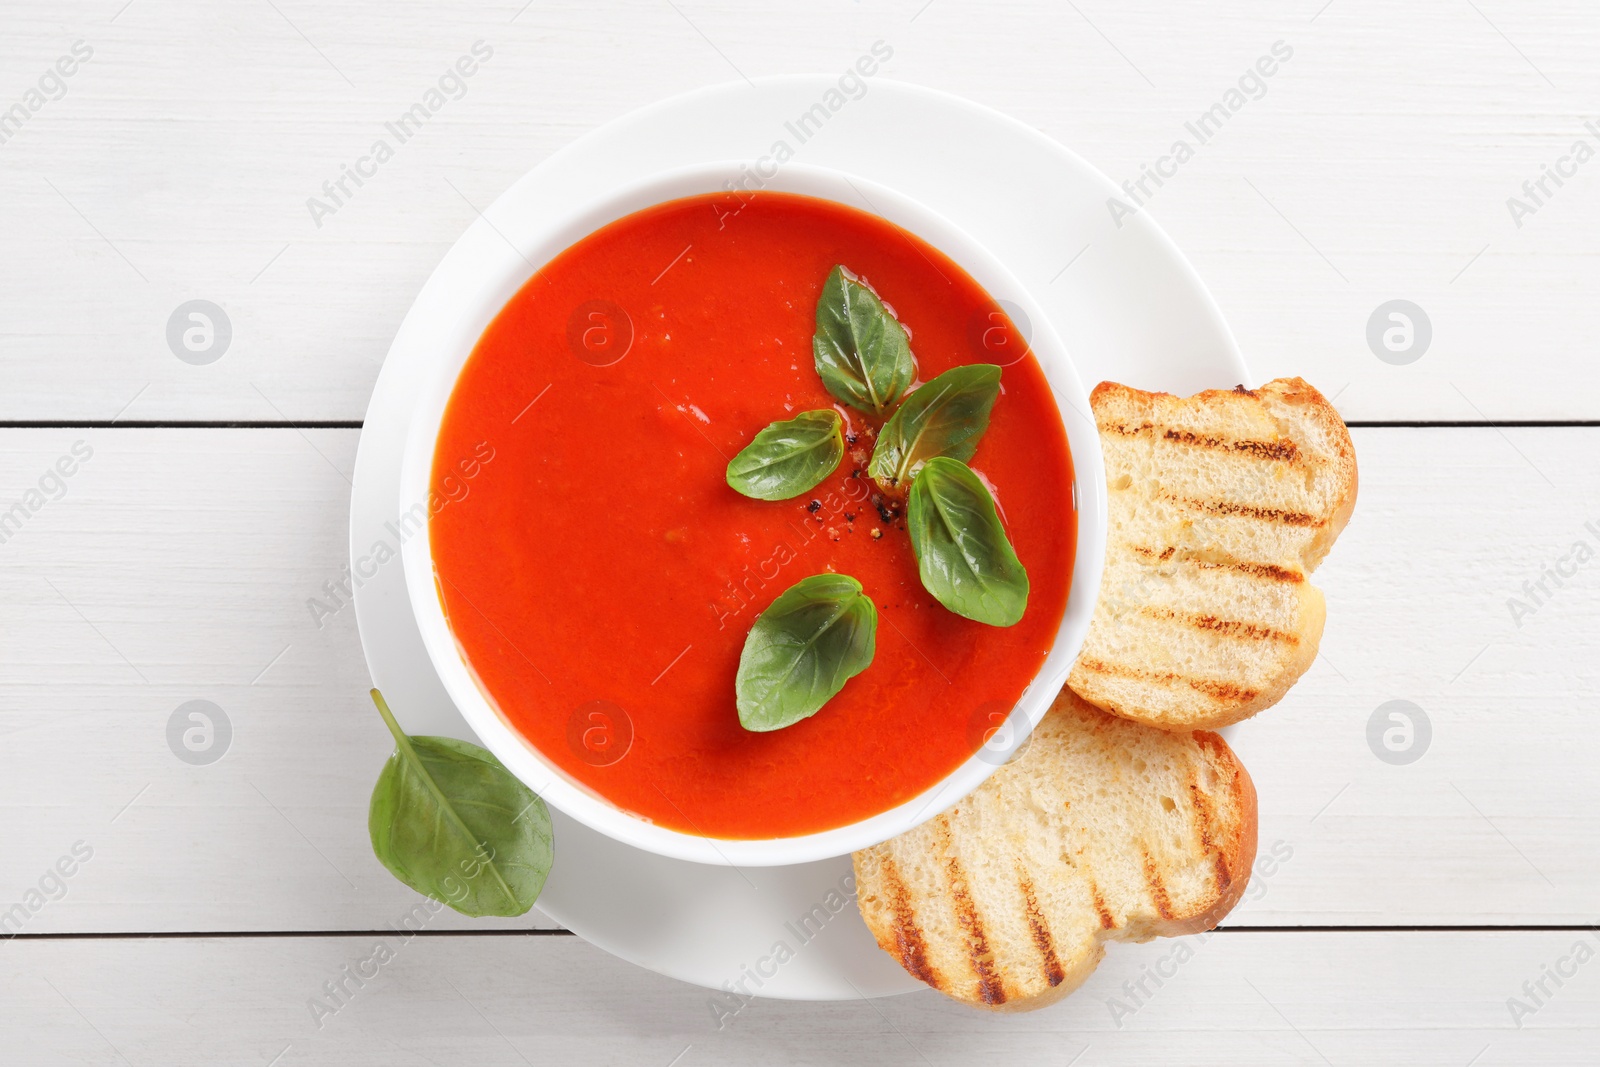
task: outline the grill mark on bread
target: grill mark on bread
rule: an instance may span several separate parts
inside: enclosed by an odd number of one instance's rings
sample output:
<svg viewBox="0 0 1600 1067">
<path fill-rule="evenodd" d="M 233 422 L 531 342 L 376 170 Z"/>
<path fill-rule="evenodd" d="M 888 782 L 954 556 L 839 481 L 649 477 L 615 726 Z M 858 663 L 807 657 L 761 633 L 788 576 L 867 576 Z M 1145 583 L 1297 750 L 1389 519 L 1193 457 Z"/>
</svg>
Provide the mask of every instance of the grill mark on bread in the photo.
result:
<svg viewBox="0 0 1600 1067">
<path fill-rule="evenodd" d="M 993 1006 L 1005 1003 L 1007 995 L 1003 982 L 996 970 L 994 956 L 989 946 L 986 932 L 971 896 L 967 878 L 954 849 L 948 812 L 938 817 L 939 848 L 946 856 L 946 867 L 953 907 L 957 920 L 966 936 L 969 960 L 978 983 L 978 997 L 983 1003 Z"/>
<path fill-rule="evenodd" d="M 1228 866 L 1225 851 L 1217 845 L 1223 837 L 1213 832 L 1216 822 L 1215 811 L 1205 792 L 1200 785 L 1197 771 L 1191 771 L 1187 780 L 1203 850 L 1213 857 L 1217 880 L 1216 894 L 1219 899 L 1225 896 L 1232 882 L 1232 874 Z"/>
<path fill-rule="evenodd" d="M 1327 520 L 1306 513 L 1274 508 L 1261 507 L 1223 500 L 1208 500 L 1162 492 L 1160 496 L 1181 506 L 1211 514 L 1222 515 L 1235 515 L 1279 524 L 1317 529 L 1327 526 Z"/>
<path fill-rule="evenodd" d="M 1115 919 L 1109 910 L 1102 895 L 1097 883 L 1091 879 L 1089 885 L 1090 891 L 1094 906 L 1100 920 L 1100 924 L 1103 929 L 1116 929 Z"/>
<path fill-rule="evenodd" d="M 1222 437 L 1202 434 L 1187 430 L 1168 428 L 1161 432 L 1161 439 L 1185 446 L 1243 453 L 1257 458 L 1295 464 L 1300 456 L 1299 449 L 1292 440 L 1263 440 Z M 1112 423 L 1108 421 L 1097 426 L 1100 432 L 1127 438 L 1154 434 L 1156 427 L 1153 422 L 1131 423 Z"/>
<path fill-rule="evenodd" d="M 1272 641 L 1293 646 L 1301 643 L 1298 635 L 1263 625 L 1243 621 L 1221 619 L 1213 615 L 1146 607 L 1140 610 L 1140 614 L 1152 618 L 1170 620 L 1228 637 L 1246 641 Z"/>
<path fill-rule="evenodd" d="M 1248 439 L 1234 439 L 1202 435 L 1189 430 L 1169 429 L 1163 430 L 1162 439 L 1188 446 L 1246 453 L 1257 458 L 1279 461 L 1290 464 L 1296 463 L 1299 457 L 1299 450 L 1291 440 L 1272 441 Z"/>
<path fill-rule="evenodd" d="M 1019 866 L 1017 870 L 1018 883 L 1023 893 L 1025 914 L 1035 946 L 1038 950 L 1043 964 L 1044 973 L 1049 986 L 1053 988 L 1064 980 L 1065 972 L 1059 961 L 1052 936 L 1038 904 L 1033 883 Z"/>
<path fill-rule="evenodd" d="M 1254 699 L 1258 695 L 1258 691 L 1230 682 L 1190 678 L 1185 680 L 1189 686 L 1212 697 L 1218 701 L 1234 703 L 1245 703 Z"/>
<path fill-rule="evenodd" d="M 1137 436 L 1150 431 L 1154 428 L 1152 423 L 1146 422 L 1138 425 L 1132 425 L 1105 423 L 1099 424 L 1098 429 L 1103 433 L 1111 433 L 1119 436 L 1130 437 Z"/>
<path fill-rule="evenodd" d="M 909 889 L 900 875 L 892 858 L 886 852 L 881 856 L 883 877 L 888 892 L 890 907 L 894 915 L 894 946 L 882 945 L 884 949 L 892 954 L 909 974 L 933 988 L 944 989 L 928 962 L 926 943 L 921 929 L 917 923 L 915 910 L 911 903 Z"/>
<path fill-rule="evenodd" d="M 1267 580 L 1299 584 L 1306 580 L 1303 573 L 1272 564 L 1252 562 L 1238 562 L 1230 564 L 1218 564 L 1199 559 L 1188 560 L 1201 568 L 1231 568 Z"/>
<path fill-rule="evenodd" d="M 1221 702 L 1248 702 L 1258 696 L 1258 691 L 1231 682 L 1210 680 L 1181 675 L 1175 672 L 1154 672 L 1119 664 L 1111 664 L 1099 659 L 1080 656 L 1075 666 L 1095 673 L 1160 684 L 1173 688 L 1188 687 L 1205 694 Z"/>
<path fill-rule="evenodd" d="M 1270 563 L 1230 560 L 1225 562 L 1206 558 L 1192 549 L 1184 550 L 1183 555 L 1178 555 L 1178 547 L 1169 545 L 1159 550 L 1149 546 L 1129 545 L 1129 550 L 1146 559 L 1163 563 L 1176 557 L 1178 561 L 1204 569 L 1230 569 L 1267 580 L 1298 584 L 1305 582 L 1305 575 L 1301 572 Z"/>
<path fill-rule="evenodd" d="M 1162 919 L 1171 920 L 1174 915 L 1169 894 L 1151 857 L 1147 848 L 1141 846 L 1141 853 L 1143 857 L 1143 869 L 1146 881 L 1158 913 Z"/>
</svg>

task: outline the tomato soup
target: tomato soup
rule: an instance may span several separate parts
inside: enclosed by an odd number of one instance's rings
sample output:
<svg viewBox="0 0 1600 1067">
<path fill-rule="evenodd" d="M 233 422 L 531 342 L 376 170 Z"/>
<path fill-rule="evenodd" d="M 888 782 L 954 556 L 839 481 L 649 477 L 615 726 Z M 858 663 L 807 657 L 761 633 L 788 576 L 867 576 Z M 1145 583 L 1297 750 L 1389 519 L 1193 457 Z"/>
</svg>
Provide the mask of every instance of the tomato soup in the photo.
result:
<svg viewBox="0 0 1600 1067">
<path fill-rule="evenodd" d="M 540 269 L 489 325 L 457 380 L 436 445 L 433 480 L 466 488 L 429 519 L 437 586 L 452 630 L 482 689 L 508 722 L 565 774 L 619 807 L 671 829 L 723 839 L 774 838 L 828 830 L 882 812 L 928 789 L 974 754 L 1042 666 L 1061 622 L 1071 578 L 1076 534 L 1071 462 L 1064 428 L 1044 375 L 1015 326 L 977 283 L 940 251 L 878 217 L 824 200 L 765 191 L 737 202 L 725 195 L 680 199 L 625 217 L 583 239 Z M 952 614 L 922 588 L 901 501 L 883 494 L 866 472 L 877 423 L 828 394 L 812 364 L 817 296 L 836 263 L 868 282 L 907 328 L 920 382 L 963 363 L 1001 363 L 1002 391 L 971 465 L 992 488 L 1006 531 L 1031 580 L 1027 611 L 1016 626 L 995 628 Z M 875 659 L 816 715 L 767 734 L 742 729 L 734 698 L 741 649 L 752 622 L 781 593 L 804 577 L 831 571 L 855 576 L 879 609 Z M 768 423 L 821 407 L 840 410 L 850 444 L 839 470 L 801 498 L 768 503 L 739 495 L 725 481 L 726 464 Z"/>
</svg>

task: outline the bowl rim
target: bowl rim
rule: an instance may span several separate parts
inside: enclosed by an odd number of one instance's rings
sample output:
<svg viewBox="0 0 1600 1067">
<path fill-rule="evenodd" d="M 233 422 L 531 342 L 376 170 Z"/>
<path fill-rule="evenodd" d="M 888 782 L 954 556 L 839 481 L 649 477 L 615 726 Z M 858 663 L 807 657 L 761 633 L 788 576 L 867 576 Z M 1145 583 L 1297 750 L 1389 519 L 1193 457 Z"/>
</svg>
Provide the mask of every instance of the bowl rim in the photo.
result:
<svg viewBox="0 0 1600 1067">
<path fill-rule="evenodd" d="M 611 802 L 552 763 L 503 716 L 454 637 L 439 598 L 428 521 L 434 450 L 442 418 L 462 368 L 491 320 L 539 268 L 583 237 L 636 211 L 689 196 L 731 192 L 733 182 L 752 179 L 748 160 L 719 160 L 654 172 L 550 218 L 509 217 L 503 198 L 476 219 L 472 228 L 488 227 L 514 255 L 474 265 L 472 280 L 453 286 L 456 308 L 452 321 L 441 325 L 451 341 L 422 377 L 404 446 L 400 482 L 401 515 L 423 509 L 421 526 L 402 540 L 400 552 L 407 592 L 427 653 L 449 696 L 487 749 L 546 801 L 596 831 L 628 845 L 673 858 L 710 864 L 762 866 L 803 863 L 840 856 L 897 836 L 967 796 L 1023 744 L 1054 701 L 1084 640 L 1098 595 L 1107 531 L 1106 492 L 1099 438 L 1082 383 L 1058 333 L 1026 288 L 984 247 L 941 214 L 881 184 L 829 167 L 786 161 L 771 175 L 756 175 L 756 192 L 772 190 L 815 197 L 873 213 L 939 249 L 996 299 L 1021 310 L 1031 325 L 1030 347 L 1044 371 L 1066 431 L 1072 462 L 1077 534 L 1067 606 L 1048 655 L 993 740 L 933 785 L 899 805 L 852 823 L 801 836 L 725 840 L 662 827 Z"/>
</svg>

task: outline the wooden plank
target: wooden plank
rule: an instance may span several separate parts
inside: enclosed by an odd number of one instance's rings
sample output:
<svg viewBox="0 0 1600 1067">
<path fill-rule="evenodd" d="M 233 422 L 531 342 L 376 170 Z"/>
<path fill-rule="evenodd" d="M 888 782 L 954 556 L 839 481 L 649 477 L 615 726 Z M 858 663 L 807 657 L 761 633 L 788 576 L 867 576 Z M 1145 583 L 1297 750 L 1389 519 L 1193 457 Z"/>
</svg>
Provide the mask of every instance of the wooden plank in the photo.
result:
<svg viewBox="0 0 1600 1067">
<path fill-rule="evenodd" d="M 1135 946 L 1113 945 L 1095 976 L 1067 1001 L 1026 1016 L 992 1014 L 961 1006 L 929 991 L 868 1003 L 747 1002 L 736 1014 L 710 991 L 650 975 L 571 937 L 335 937 L 226 939 L 13 941 L 0 945 L 0 987 L 9 1010 L 0 1016 L 0 1041 L 18 1063 L 216 1065 L 523 1063 L 664 1064 L 1027 1063 L 1248 1065 L 1386 1063 L 1459 1065 L 1589 1064 L 1600 1032 L 1600 968 L 1594 931 L 1528 933 L 1229 933 Z M 1530 996 L 1523 985 L 1543 980 L 1547 995 Z M 1544 976 L 1546 967 L 1567 972 L 1560 985 Z M 332 1001 L 324 985 L 342 982 L 345 992 Z M 1512 997 L 1529 1009 L 1513 1018 Z"/>
<path fill-rule="evenodd" d="M 1310 12 L 1254 0 L 1219 18 L 1203 8 L 1157 2 L 1073 7 L 1031 0 L 998 11 L 970 0 L 889 10 L 834 0 L 789 11 L 716 0 L 681 5 L 540 3 L 282 5 L 198 10 L 150 3 L 123 10 L 78 0 L 13 11 L 0 52 L 14 101 L 79 39 L 95 54 L 1 147 L 0 190 L 8 206 L 8 253 L 0 267 L 0 353 L 7 367 L 0 419 L 359 419 L 391 337 L 423 280 L 465 225 L 514 179 L 580 133 L 655 99 L 743 75 L 843 69 L 876 39 L 896 49 L 885 75 L 965 94 L 1043 130 L 1123 182 L 1159 165 L 1174 176 L 1138 193 L 1210 284 L 1259 375 L 1302 374 L 1322 386 L 1350 419 L 1591 419 L 1600 414 L 1600 385 L 1581 346 L 1599 325 L 1600 254 L 1586 238 L 1600 222 L 1595 167 L 1545 187 L 1533 214 L 1514 220 L 1507 204 L 1583 141 L 1600 142 L 1582 123 L 1600 19 L 1582 0 L 1510 8 L 1338 2 Z M 319 226 L 306 205 L 478 39 L 495 50 L 465 90 Z M 168 316 L 192 298 L 223 306 L 234 328 L 230 350 L 209 367 L 181 363 L 164 342 Z M 1393 298 L 1415 301 L 1431 319 L 1432 347 L 1409 367 L 1380 362 L 1365 339 L 1369 317 Z M 1294 53 L 1204 144 L 1186 129 L 1280 41 Z M 1177 139 L 1193 141 L 1194 157 L 1175 169 L 1163 160 Z"/>
<path fill-rule="evenodd" d="M 1573 854 L 1599 831 L 1597 780 L 1564 750 L 1589 731 L 1582 694 L 1595 690 L 1600 610 L 1594 595 L 1600 572 L 1575 564 L 1573 556 L 1600 550 L 1600 469 L 1576 457 L 1593 442 L 1593 429 L 1451 430 L 1384 429 L 1355 431 L 1363 481 L 1354 520 L 1316 579 L 1328 596 L 1329 618 L 1319 661 L 1282 705 L 1229 732 L 1261 789 L 1264 839 L 1306 837 L 1309 864 L 1285 864 L 1282 882 L 1249 921 L 1301 921 L 1306 912 L 1349 923 L 1436 923 L 1449 913 L 1500 923 L 1539 913 L 1585 922 L 1592 913 L 1596 872 Z M 1389 701 L 1412 701 L 1431 722 L 1432 741 L 1418 761 L 1397 767 L 1378 758 L 1369 744 L 1369 722 Z M 1576 571 L 1559 589 L 1542 572 L 1557 566 Z M 1519 618 L 1507 605 L 1512 596 L 1538 607 Z M 1528 597 L 1529 583 L 1545 582 L 1549 595 Z"/>
<path fill-rule="evenodd" d="M 93 451 L 52 499 L 0 545 L 0 582 L 10 609 L 0 623 L 0 829 L 8 857 L 0 872 L 0 909 L 19 899 L 80 839 L 95 851 L 64 895 L 31 915 L 25 932 L 379 929 L 415 899 L 371 858 L 364 826 L 369 788 L 391 744 L 370 707 L 352 609 L 340 609 L 319 629 L 306 603 L 341 575 L 354 430 L 0 430 L 0 514 L 80 441 Z M 1583 844 L 1600 836 L 1600 783 L 1588 768 L 1593 715 L 1577 694 L 1594 692 L 1600 653 L 1600 566 L 1581 567 L 1517 625 L 1506 604 L 1579 540 L 1600 546 L 1600 429 L 1358 429 L 1363 482 L 1355 519 L 1318 576 L 1331 608 L 1322 657 L 1282 705 L 1229 731 L 1260 789 L 1262 852 L 1287 851 L 1231 921 L 1246 924 L 1531 924 L 1592 922 L 1600 858 Z M 168 719 L 187 700 L 210 700 L 226 711 L 234 734 L 224 759 L 203 767 L 181 761 L 167 743 Z M 1414 701 L 1432 721 L 1432 745 L 1417 763 L 1391 766 L 1367 747 L 1368 718 L 1394 699 Z"/>
<path fill-rule="evenodd" d="M 2 624 L 7 655 L 0 671 L 5 773 L 0 798 L 8 844 L 2 898 L 17 901 L 78 840 L 95 853 L 70 882 L 70 892 L 29 919 L 27 930 L 372 928 L 416 899 L 371 858 L 365 826 L 366 797 L 391 744 L 373 710 L 351 606 L 316 625 L 306 603 L 342 577 L 354 431 L 10 431 L 0 434 L 5 502 L 7 507 L 79 441 L 92 450 L 58 500 L 50 501 L 0 547 L 10 617 Z M 193 699 L 214 702 L 231 723 L 232 739 L 221 760 L 203 766 L 182 762 L 168 743 L 169 719 Z M 537 916 L 498 925 L 550 925 Z"/>
</svg>

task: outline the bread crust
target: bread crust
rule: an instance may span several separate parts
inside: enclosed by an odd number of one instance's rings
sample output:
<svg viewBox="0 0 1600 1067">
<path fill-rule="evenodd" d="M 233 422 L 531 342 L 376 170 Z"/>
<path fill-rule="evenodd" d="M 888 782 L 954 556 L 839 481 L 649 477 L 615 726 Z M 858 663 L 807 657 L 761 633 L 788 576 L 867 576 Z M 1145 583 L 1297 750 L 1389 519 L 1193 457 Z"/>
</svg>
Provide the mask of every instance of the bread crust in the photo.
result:
<svg viewBox="0 0 1600 1067">
<path fill-rule="evenodd" d="M 1232 768 L 1231 790 L 1234 804 L 1241 813 L 1242 821 L 1237 835 L 1226 839 L 1222 846 L 1228 870 L 1245 872 L 1244 877 L 1236 877 L 1224 888 L 1213 906 L 1189 920 L 1172 924 L 1160 936 L 1182 936 L 1214 929 L 1239 903 L 1248 885 L 1258 848 L 1259 814 L 1258 796 L 1251 777 L 1239 758 L 1220 736 L 1208 731 L 1196 731 L 1193 736 L 1198 743 L 1212 750 L 1214 754 Z"/>
</svg>

